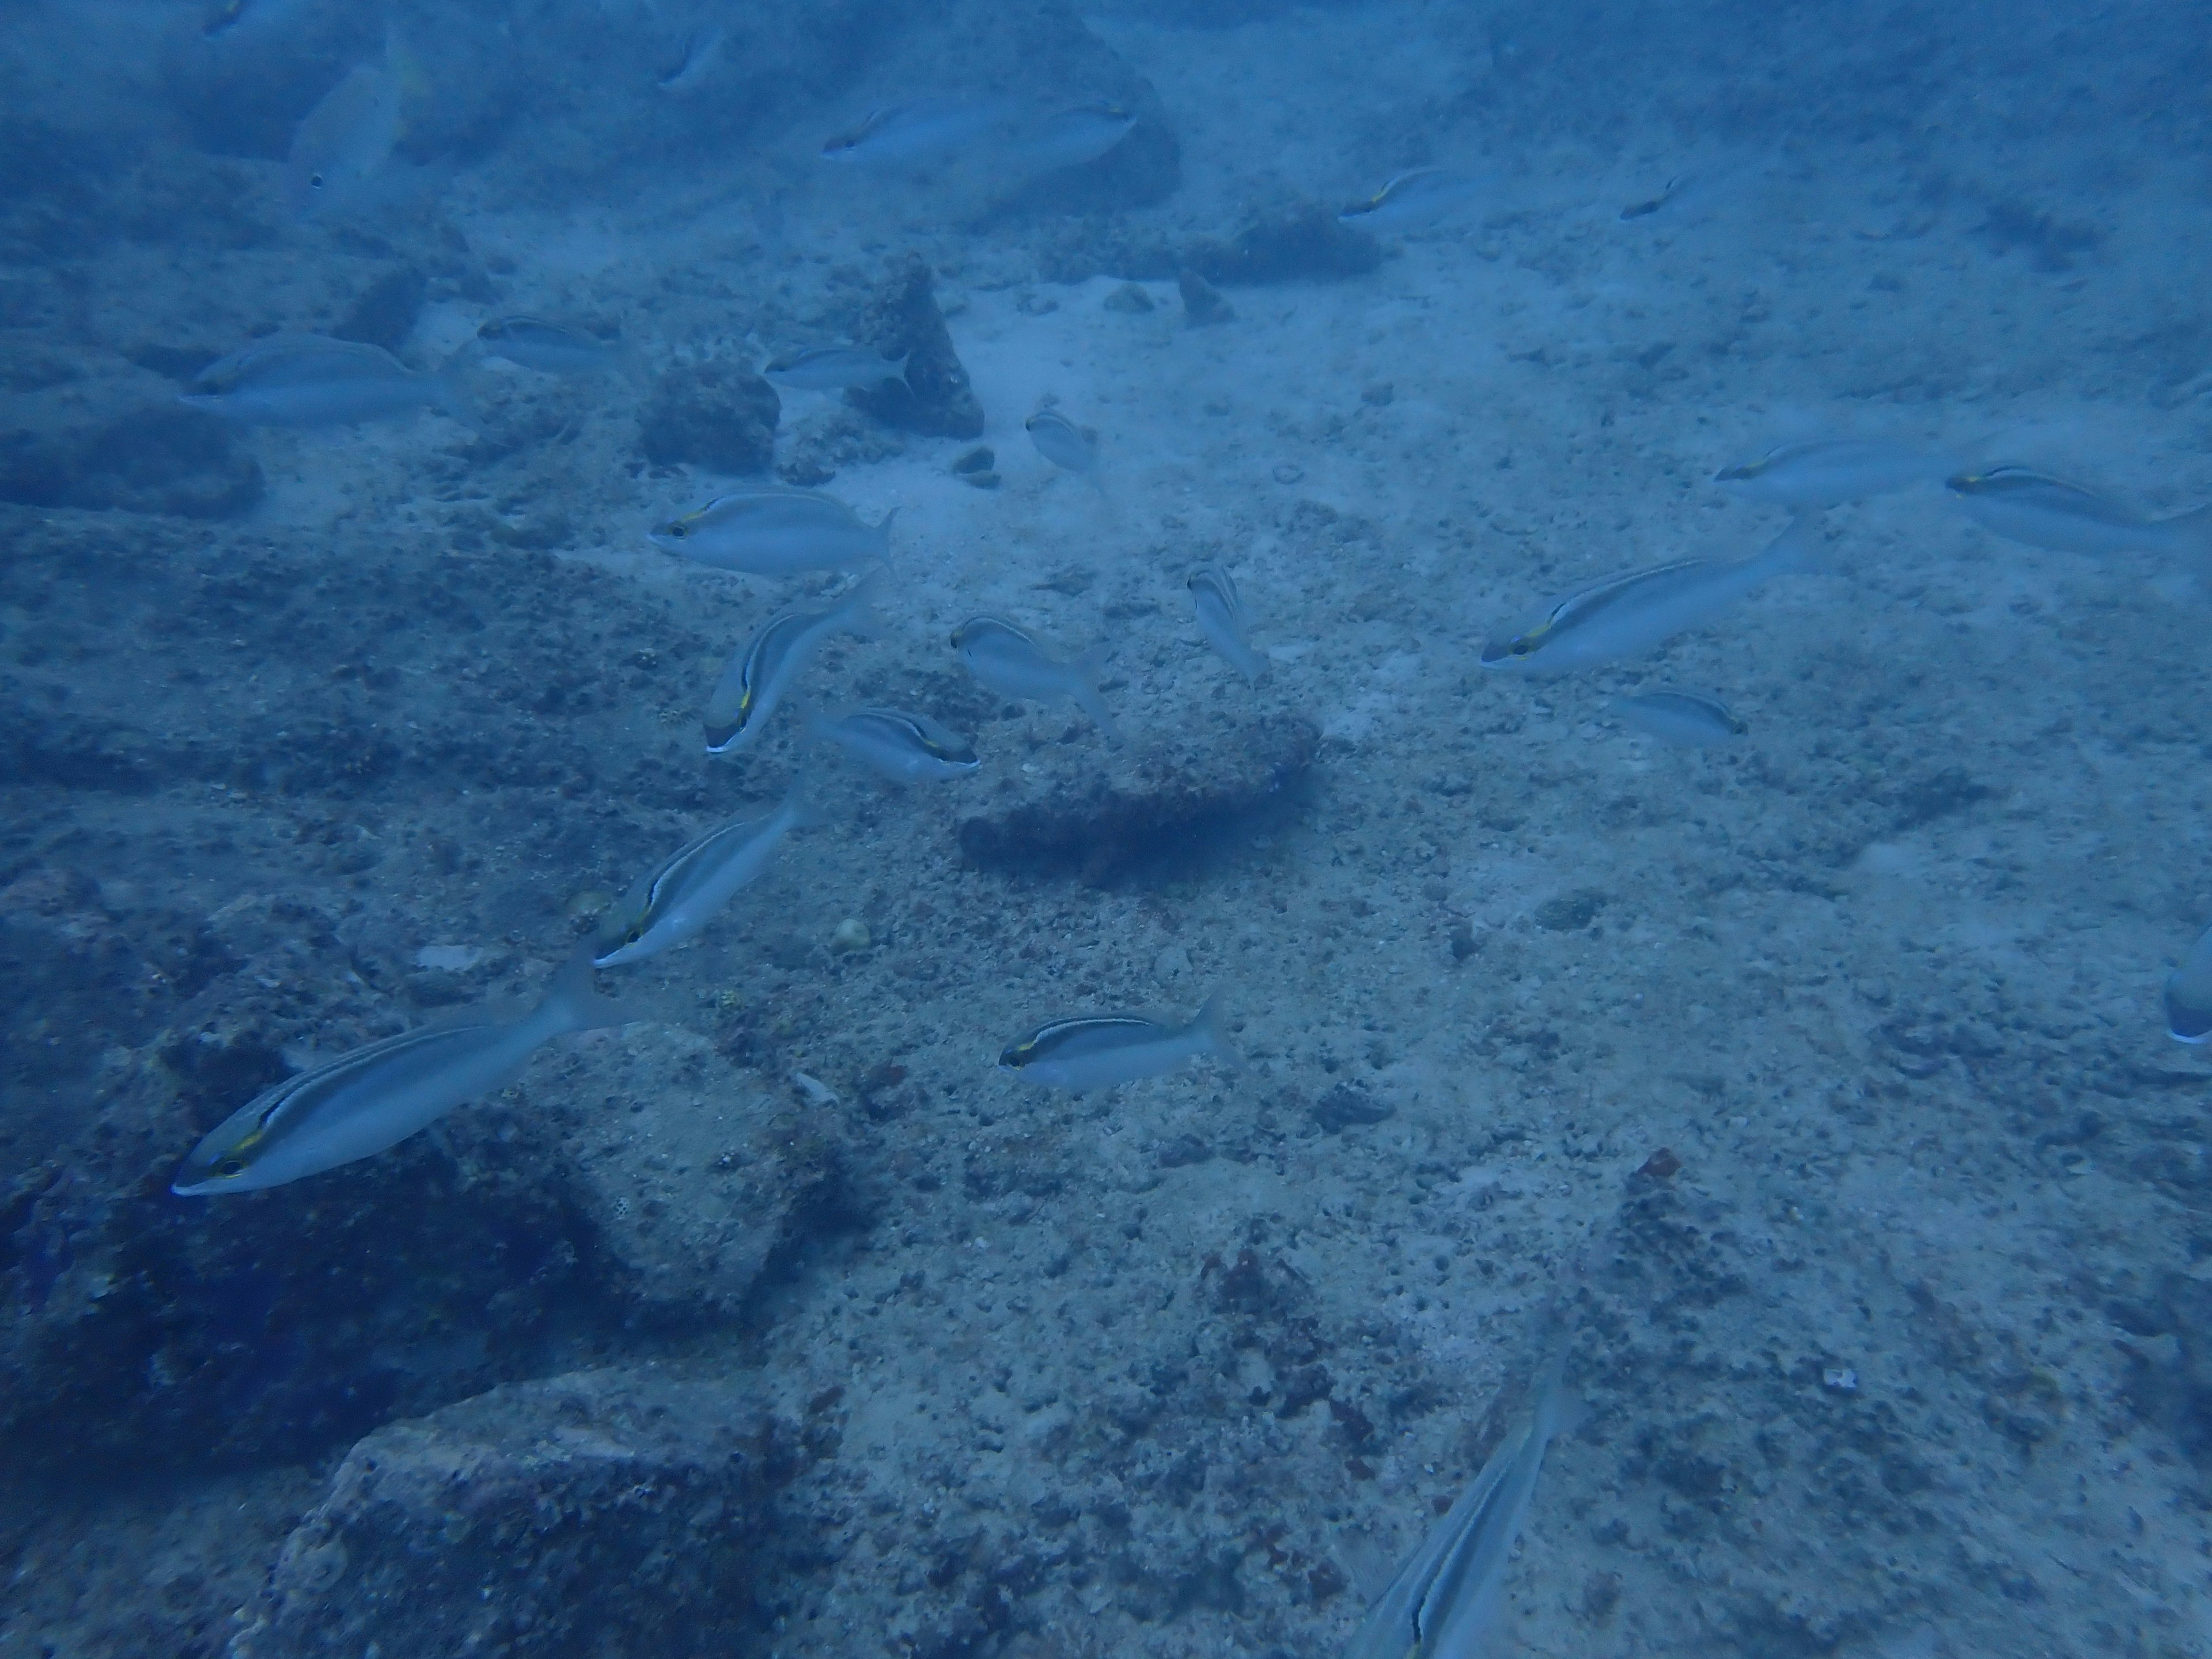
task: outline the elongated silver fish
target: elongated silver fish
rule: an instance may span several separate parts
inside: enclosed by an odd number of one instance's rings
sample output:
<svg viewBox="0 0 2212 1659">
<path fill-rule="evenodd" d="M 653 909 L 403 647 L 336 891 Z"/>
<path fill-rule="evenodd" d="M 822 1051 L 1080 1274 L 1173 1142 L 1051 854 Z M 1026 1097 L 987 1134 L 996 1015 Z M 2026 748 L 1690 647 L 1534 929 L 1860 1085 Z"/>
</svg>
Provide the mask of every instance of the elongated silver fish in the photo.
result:
<svg viewBox="0 0 2212 1659">
<path fill-rule="evenodd" d="M 285 192 L 294 214 L 306 217 L 341 209 L 363 198 L 390 161 L 399 136 L 403 78 L 397 49 L 388 45 L 385 64 L 356 64 L 303 117 L 293 137 L 285 167 Z"/>
<path fill-rule="evenodd" d="M 777 484 L 759 484 L 737 488 L 650 532 L 647 538 L 663 550 L 718 568 L 760 575 L 785 575 L 875 562 L 890 563 L 889 532 L 898 509 L 891 508 L 876 526 L 865 525 L 846 503 L 818 492 Z"/>
<path fill-rule="evenodd" d="M 760 818 L 729 820 L 687 845 L 637 882 L 623 902 L 609 911 L 592 950 L 594 965 L 604 968 L 642 960 L 695 936 L 740 890 L 764 872 L 787 833 L 827 822 L 826 816 L 805 799 L 800 786 L 796 784 L 775 811 Z"/>
<path fill-rule="evenodd" d="M 406 1032 L 368 1045 L 288 1079 L 234 1113 L 195 1146 L 173 1180 L 172 1191 L 185 1197 L 240 1193 L 275 1187 L 386 1151 L 471 1098 L 500 1090 L 517 1077 L 536 1048 L 560 1035 L 631 1022 L 641 1016 L 599 995 L 592 984 L 591 958 L 580 952 L 557 973 L 539 1005 L 520 1018 L 476 1017 Z"/>
<path fill-rule="evenodd" d="M 1802 515 L 1761 553 L 1741 561 L 1691 559 L 1618 575 L 1553 603 L 1540 620 L 1522 631 L 1485 645 L 1480 659 L 1485 667 L 1541 675 L 1587 668 L 1655 648 L 1674 635 L 1702 625 L 1773 577 L 1818 570 L 1819 529 L 1817 519 Z"/>
<path fill-rule="evenodd" d="M 1100 158 L 1115 149 L 1135 126 L 1138 117 L 1126 107 L 1109 100 L 1095 100 L 1048 113 L 1016 139 L 1016 151 L 1032 173 L 1084 165 Z"/>
<path fill-rule="evenodd" d="M 1097 459 L 1096 431 L 1077 426 L 1054 410 L 1040 410 L 1025 421 L 1025 428 L 1037 453 L 1056 466 L 1095 478 Z"/>
<path fill-rule="evenodd" d="M 703 712 L 707 750 L 711 756 L 733 752 L 754 741 L 792 684 L 827 636 L 839 630 L 872 638 L 879 631 L 871 605 L 872 571 L 832 607 L 817 611 L 787 609 L 765 623 L 726 665 Z"/>
<path fill-rule="evenodd" d="M 2138 551 L 2197 556 L 2212 550 L 2212 506 L 2160 520 L 2144 520 L 2085 489 L 2025 467 L 2004 466 L 1951 477 L 1946 486 L 1970 516 L 1999 537 L 2038 548 L 2086 554 L 2109 554 Z"/>
<path fill-rule="evenodd" d="M 1207 565 L 1192 574 L 1186 582 L 1200 632 L 1210 646 L 1249 682 L 1255 681 L 1266 665 L 1246 640 L 1246 614 L 1237 590 L 1227 569 L 1218 565 Z"/>
<path fill-rule="evenodd" d="M 1347 206 L 1338 214 L 1339 222 L 1355 228 L 1387 231 L 1411 230 L 1431 224 L 1471 205 L 1481 191 L 1480 180 L 1438 167 L 1423 167 L 1397 174 L 1371 197 Z"/>
<path fill-rule="evenodd" d="M 1097 674 L 1107 653 L 1105 647 L 1096 647 L 1072 662 L 1052 658 L 1030 635 L 1002 619 L 985 616 L 970 618 L 953 632 L 950 641 L 973 677 L 988 689 L 1005 696 L 1048 703 L 1065 697 L 1074 701 L 1112 742 L 1119 743 L 1121 736 L 1097 686 Z"/>
<path fill-rule="evenodd" d="M 2212 928 L 2208 928 L 2169 976 L 2164 987 L 2164 1002 L 2170 1035 L 2176 1040 L 2196 1046 L 2212 1039 Z"/>
<path fill-rule="evenodd" d="M 1043 1086 L 1079 1092 L 1108 1088 L 1181 1068 L 1193 1056 L 1208 1056 L 1233 1070 L 1242 1068 L 1243 1061 L 1219 1030 L 1221 1012 L 1218 995 L 1209 999 L 1194 1019 L 1182 1027 L 1134 1015 L 1075 1018 L 1051 1022 L 1003 1048 L 998 1066 Z"/>
<path fill-rule="evenodd" d="M 1474 1480 L 1401 1568 L 1355 1633 L 1346 1659 L 1474 1659 L 1495 1626 L 1513 1547 L 1528 1513 L 1549 1443 L 1580 1415 L 1580 1406 L 1564 1389 L 1562 1353 L 1547 1369 L 1533 1407 L 1502 1439 Z"/>
<path fill-rule="evenodd" d="M 872 110 L 858 127 L 828 139 L 820 149 L 823 158 L 866 167 L 906 167 L 942 160 L 976 143 L 1007 118 L 1012 107 L 1006 100 L 932 95 L 915 98 Z"/>
<path fill-rule="evenodd" d="M 1778 444 L 1750 460 L 1722 468 L 1714 480 L 1745 499 L 1796 509 L 1836 506 L 1920 485 L 1937 483 L 1955 469 L 1953 461 L 1902 443 L 1881 440 L 1829 439 Z"/>
<path fill-rule="evenodd" d="M 418 374 L 379 347 L 316 335 L 281 333 L 258 340 L 204 369 L 179 402 L 241 424 L 316 428 L 398 417 L 432 407 L 473 428 L 477 420 L 452 369 Z"/>
<path fill-rule="evenodd" d="M 1676 690 L 1657 690 L 1614 699 L 1609 707 L 1629 726 L 1673 747 L 1717 747 L 1733 743 L 1748 732 L 1748 726 L 1719 699 L 1706 693 Z"/>
<path fill-rule="evenodd" d="M 659 89 L 673 94 L 686 94 L 705 79 L 719 61 L 726 34 L 720 25 L 703 24 L 689 30 L 681 40 L 667 66 L 655 80 Z"/>
<path fill-rule="evenodd" d="M 971 743 L 927 715 L 899 710 L 869 708 L 832 718 L 811 713 L 808 726 L 815 736 L 833 742 L 880 775 L 900 784 L 948 779 L 975 771 L 981 763 Z"/>
<path fill-rule="evenodd" d="M 516 315 L 489 319 L 479 326 L 476 337 L 487 352 L 532 370 L 554 375 L 579 376 L 605 372 L 621 364 L 628 356 L 621 341 L 603 339 L 582 331 L 530 316 Z"/>
<path fill-rule="evenodd" d="M 911 355 L 890 361 L 872 349 L 849 345 L 827 345 L 798 349 L 775 356 L 762 368 L 762 375 L 774 385 L 788 389 L 824 392 L 871 387 L 903 378 Z"/>
</svg>

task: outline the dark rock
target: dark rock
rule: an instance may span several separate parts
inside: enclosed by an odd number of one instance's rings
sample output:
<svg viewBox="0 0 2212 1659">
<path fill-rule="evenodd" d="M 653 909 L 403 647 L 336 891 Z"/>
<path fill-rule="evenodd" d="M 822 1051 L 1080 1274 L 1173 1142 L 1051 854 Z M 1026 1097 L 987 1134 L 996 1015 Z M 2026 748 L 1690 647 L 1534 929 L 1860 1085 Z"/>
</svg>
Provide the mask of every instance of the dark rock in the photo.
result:
<svg viewBox="0 0 2212 1659">
<path fill-rule="evenodd" d="M 995 453 L 989 447 L 979 447 L 964 453 L 954 461 L 951 468 L 954 476 L 973 487 L 984 489 L 996 489 L 1001 482 L 1000 476 L 995 470 Z"/>
<path fill-rule="evenodd" d="M 1607 902 L 1606 896 L 1593 890 L 1580 890 L 1546 900 L 1536 908 L 1533 919 L 1540 928 L 1553 932 L 1577 931 L 1590 926 Z"/>
<path fill-rule="evenodd" d="M 893 273 L 862 314 L 854 331 L 854 340 L 872 346 L 888 359 L 907 358 L 905 379 L 848 391 L 847 401 L 889 426 L 925 435 L 972 440 L 982 435 L 985 416 L 955 349 L 934 294 L 933 276 L 926 260 L 911 254 Z"/>
<path fill-rule="evenodd" d="M 1313 1118 L 1326 1131 L 1334 1133 L 1353 1126 L 1364 1126 L 1383 1121 L 1394 1115 L 1395 1107 L 1388 1102 L 1377 1099 L 1365 1090 L 1352 1084 L 1339 1082 L 1316 1101 L 1310 1109 Z"/>
<path fill-rule="evenodd" d="M 283 1547 L 255 1618 L 229 1650 L 240 1659 L 345 1653 L 501 1653 L 517 1659 L 598 1650 L 698 1656 L 750 1650 L 764 1633 L 753 1587 L 780 1556 L 773 1498 L 799 1471 L 801 1458 L 760 1405 L 730 1383 L 677 1382 L 650 1372 L 607 1370 L 500 1389 L 421 1419 L 387 1426 L 355 1445 L 332 1476 L 327 1497 L 302 1520 Z"/>
<path fill-rule="evenodd" d="M 1196 270 L 1186 266 L 1178 273 L 1177 282 L 1188 326 L 1201 326 L 1233 320 L 1235 313 L 1225 298 Z"/>
<path fill-rule="evenodd" d="M 369 344 L 396 353 L 414 331 L 429 287 L 426 275 L 412 265 L 399 265 L 383 273 L 362 293 L 344 317 L 328 331 L 333 337 Z"/>
<path fill-rule="evenodd" d="M 1198 726 L 1179 738 L 1158 739 L 1150 749 L 1117 757 L 1103 777 L 1097 771 L 1095 751 L 1085 750 L 1083 765 L 1041 769 L 1036 795 L 961 823 L 958 838 L 964 856 L 979 868 L 1035 876 L 1074 877 L 1093 885 L 1176 877 L 1201 871 L 1297 810 L 1320 742 L 1316 728 L 1299 716 L 1273 716 L 1238 724 Z"/>
<path fill-rule="evenodd" d="M 673 368 L 662 375 L 641 419 L 641 445 L 647 459 L 656 465 L 689 465 L 726 474 L 762 474 L 773 465 L 775 436 L 781 406 L 775 388 L 753 372 L 731 363 L 711 362 Z"/>
<path fill-rule="evenodd" d="M 1333 211 L 1317 204 L 1308 204 L 1277 216 L 1260 220 L 1246 227 L 1230 243 L 1200 242 L 1188 250 L 1183 264 L 1206 281 L 1230 285 L 1254 285 L 1302 280 L 1337 280 L 1364 274 L 1379 266 L 1382 252 L 1372 236 L 1341 224 Z"/>
<path fill-rule="evenodd" d="M 1134 283 L 1126 283 L 1109 293 L 1103 303 L 1105 309 L 1132 314 L 1148 313 L 1155 309 L 1155 304 L 1143 287 Z"/>
<path fill-rule="evenodd" d="M 0 500 L 27 506 L 135 512 L 211 520 L 235 516 L 250 509 L 262 495 L 263 478 L 257 463 L 234 447 L 230 429 L 219 421 L 179 406 L 143 405 L 125 408 L 81 426 L 69 420 L 0 432 Z"/>
</svg>

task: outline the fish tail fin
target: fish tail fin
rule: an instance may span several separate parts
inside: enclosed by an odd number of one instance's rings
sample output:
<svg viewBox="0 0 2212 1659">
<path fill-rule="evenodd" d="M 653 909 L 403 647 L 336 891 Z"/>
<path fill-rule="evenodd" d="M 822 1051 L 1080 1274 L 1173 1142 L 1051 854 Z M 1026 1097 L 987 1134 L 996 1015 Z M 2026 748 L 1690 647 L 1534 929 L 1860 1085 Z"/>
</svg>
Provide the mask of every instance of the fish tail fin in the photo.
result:
<svg viewBox="0 0 2212 1659">
<path fill-rule="evenodd" d="M 871 569 L 844 597 L 838 606 L 839 629 L 859 638 L 872 640 L 884 637 L 885 630 L 882 617 L 874 608 L 875 591 L 878 584 L 881 572 Z"/>
<path fill-rule="evenodd" d="M 908 377 L 914 353 L 910 350 L 896 360 L 895 378 L 912 390 L 911 383 Z"/>
<path fill-rule="evenodd" d="M 483 420 L 465 383 L 465 374 L 470 347 L 465 345 L 442 366 L 433 377 L 431 387 L 433 406 L 473 433 L 481 434 L 484 429 Z"/>
<path fill-rule="evenodd" d="M 1096 724 L 1109 742 L 1118 744 L 1122 741 L 1121 734 L 1099 690 L 1098 682 L 1104 665 L 1110 653 L 1110 647 L 1103 643 L 1086 651 L 1070 665 L 1073 671 L 1070 694 L 1077 704 Z"/>
<path fill-rule="evenodd" d="M 1206 1051 L 1220 1064 L 1233 1071 L 1244 1070 L 1243 1059 L 1229 1041 L 1222 1027 L 1224 1014 L 1222 995 L 1218 990 L 1208 996 L 1194 1023 L 1196 1033 L 1206 1042 Z"/>
<path fill-rule="evenodd" d="M 884 517 L 872 530 L 878 542 L 878 556 L 887 569 L 893 567 L 890 542 L 890 531 L 900 510 L 896 506 L 887 510 Z"/>
<path fill-rule="evenodd" d="M 2212 583 L 2212 505 L 2163 520 L 2160 527 L 2169 531 L 2179 550 L 2192 554 L 2200 561 L 2198 574 L 2209 583 Z"/>
<path fill-rule="evenodd" d="M 785 797 L 780 809 L 787 818 L 789 830 L 796 830 L 823 826 L 832 821 L 830 814 L 811 799 L 806 793 L 807 778 L 802 774 L 794 779 Z"/>
<path fill-rule="evenodd" d="M 1765 565 L 1767 575 L 1831 574 L 1836 569 L 1824 532 L 1824 513 L 1816 507 L 1796 511 L 1789 526 L 1756 557 Z"/>
<path fill-rule="evenodd" d="M 533 1018 L 549 1022 L 555 1033 L 576 1032 L 627 1024 L 647 1018 L 643 1011 L 601 994 L 596 986 L 592 949 L 588 946 L 576 951 L 556 973 Z"/>
</svg>

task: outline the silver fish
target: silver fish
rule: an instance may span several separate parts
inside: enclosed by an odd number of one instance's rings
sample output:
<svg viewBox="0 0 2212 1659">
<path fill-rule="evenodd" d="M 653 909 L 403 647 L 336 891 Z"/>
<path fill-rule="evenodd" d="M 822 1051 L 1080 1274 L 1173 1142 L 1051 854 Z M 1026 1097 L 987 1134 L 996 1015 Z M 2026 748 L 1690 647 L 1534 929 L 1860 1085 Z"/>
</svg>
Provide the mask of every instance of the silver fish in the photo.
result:
<svg viewBox="0 0 2212 1659">
<path fill-rule="evenodd" d="M 473 410 L 451 371 L 415 374 L 380 347 L 315 335 L 276 334 L 254 342 L 204 369 L 179 402 L 242 424 L 315 428 L 397 417 L 432 407 L 472 428 L 477 423 Z"/>
<path fill-rule="evenodd" d="M 1040 410 L 1025 422 L 1025 428 L 1038 453 L 1057 467 L 1095 477 L 1097 460 L 1096 432 L 1087 428 L 1079 428 L 1054 410 Z"/>
<path fill-rule="evenodd" d="M 911 355 L 890 361 L 872 349 L 847 345 L 830 345 L 799 349 L 772 358 L 760 372 L 772 384 L 786 389 L 830 392 L 850 388 L 866 388 L 903 379 Z"/>
<path fill-rule="evenodd" d="M 2157 521 L 2144 520 L 2085 489 L 2023 467 L 2004 466 L 1950 477 L 1946 485 L 1969 515 L 1999 537 L 2039 548 L 2089 555 L 2143 551 L 2167 554 L 2201 554 L 2212 550 L 2212 506 Z"/>
<path fill-rule="evenodd" d="M 1364 1620 L 1346 1650 L 1346 1659 L 1468 1659 L 1480 1651 L 1496 1621 L 1514 1544 L 1526 1518 L 1549 1443 L 1580 1415 L 1580 1407 L 1564 1389 L 1563 1354 L 1548 1367 L 1533 1406 L 1500 1442 L 1474 1480 L 1401 1567 Z"/>
<path fill-rule="evenodd" d="M 981 763 L 971 743 L 925 714 L 869 708 L 832 719 L 814 713 L 808 725 L 815 736 L 835 743 L 882 776 L 901 784 L 948 779 L 975 771 Z"/>
<path fill-rule="evenodd" d="M 1480 181 L 1442 167 L 1426 167 L 1407 171 L 1389 180 L 1373 197 L 1346 207 L 1337 216 L 1340 223 L 1372 230 L 1401 231 L 1421 228 L 1448 216 L 1471 203 L 1480 191 Z"/>
<path fill-rule="evenodd" d="M 738 891 L 765 872 L 783 837 L 790 831 L 827 823 L 827 817 L 805 800 L 796 783 L 781 804 L 766 817 L 729 820 L 684 848 L 637 882 L 622 902 L 609 911 L 592 948 L 594 965 L 604 968 L 639 961 L 696 936 Z"/>
<path fill-rule="evenodd" d="M 623 343 L 533 317 L 519 315 L 488 319 L 478 328 L 477 338 L 487 352 L 532 370 L 549 374 L 574 376 L 599 373 L 620 364 L 627 356 Z"/>
<path fill-rule="evenodd" d="M 1191 574 L 1187 582 L 1200 629 L 1208 644 L 1249 682 L 1255 681 L 1266 665 L 1245 639 L 1246 616 L 1240 595 L 1227 569 L 1211 564 Z"/>
<path fill-rule="evenodd" d="M 1672 747 L 1713 747 L 1729 744 L 1747 733 L 1749 726 L 1723 702 L 1709 694 L 1676 690 L 1660 690 L 1614 699 L 1610 707 L 1626 723 Z"/>
<path fill-rule="evenodd" d="M 181 1196 L 216 1195 L 275 1187 L 380 1152 L 416 1133 L 465 1101 L 506 1087 L 544 1042 L 563 1034 L 629 1023 L 641 1017 L 597 994 L 589 957 L 580 952 L 559 970 L 538 1007 L 519 1018 L 476 1018 L 419 1029 L 369 1044 L 284 1080 L 233 1114 L 198 1143 L 173 1180 L 172 1191 Z"/>
<path fill-rule="evenodd" d="M 1179 1069 L 1192 1056 L 1208 1056 L 1233 1070 L 1241 1069 L 1243 1062 L 1219 1029 L 1221 1012 L 1218 995 L 1210 998 L 1192 1022 L 1181 1027 L 1133 1015 L 1068 1018 L 1049 1023 L 1003 1048 L 998 1066 L 1046 1087 L 1080 1092 L 1105 1088 Z"/>
<path fill-rule="evenodd" d="M 1942 480 L 1954 469 L 1954 463 L 1905 444 L 1887 441 L 1841 439 L 1799 441 L 1777 445 L 1753 459 L 1717 471 L 1714 481 L 1747 500 L 1796 509 L 1836 506 Z"/>
<path fill-rule="evenodd" d="M 1819 569 L 1818 519 L 1801 515 L 1765 551 L 1742 561 L 1698 559 L 1682 561 L 1613 577 L 1550 605 L 1541 619 L 1522 632 L 1485 644 L 1480 659 L 1486 667 L 1546 675 L 1588 668 L 1655 648 L 1678 633 L 1702 625 L 1773 577 Z"/>
<path fill-rule="evenodd" d="M 838 630 L 872 638 L 879 629 L 869 603 L 875 577 L 872 572 L 832 607 L 820 611 L 785 610 L 758 629 L 744 648 L 729 659 L 703 712 L 707 752 L 718 756 L 740 750 L 757 738 L 791 684 L 826 637 Z"/>
<path fill-rule="evenodd" d="M 959 625 L 950 639 L 970 674 L 982 685 L 1004 696 L 1048 703 L 1063 697 L 1073 700 L 1110 741 L 1119 743 L 1120 734 L 1097 686 L 1097 672 L 1107 653 L 1104 647 L 1095 647 L 1072 662 L 1051 658 L 1030 635 L 1002 619 L 978 616 Z"/>
<path fill-rule="evenodd" d="M 898 509 L 891 508 L 878 524 L 868 526 L 843 502 L 820 492 L 775 484 L 758 484 L 733 489 L 690 513 L 659 526 L 647 538 L 665 550 L 718 568 L 760 575 L 785 575 L 875 562 L 890 563 L 889 531 Z"/>
<path fill-rule="evenodd" d="M 923 96 L 873 110 L 857 128 L 826 140 L 819 152 L 824 159 L 870 167 L 905 167 L 940 160 L 975 143 L 1006 118 L 1010 106 L 1004 99 L 976 100 L 946 96 Z"/>
<path fill-rule="evenodd" d="M 1100 158 L 1115 149 L 1135 126 L 1138 118 L 1133 112 L 1113 100 L 1091 100 L 1048 115 L 1018 141 L 1018 152 L 1033 173 L 1084 165 Z"/>
<path fill-rule="evenodd" d="M 707 76 L 719 60 L 726 33 L 719 25 L 706 24 L 693 28 L 684 35 L 669 67 L 655 81 L 662 91 L 680 94 L 688 92 Z"/>
<path fill-rule="evenodd" d="M 285 190 L 294 214 L 305 216 L 341 208 L 362 198 L 389 162 L 399 136 L 403 79 L 393 49 L 388 46 L 385 64 L 357 64 L 310 109 L 295 131 L 286 163 Z"/>
<path fill-rule="evenodd" d="M 2170 1035 L 2177 1041 L 2193 1045 L 2203 1044 L 2212 1037 L 2212 929 L 2207 929 L 2169 976 L 2164 987 L 2164 1001 Z"/>
</svg>

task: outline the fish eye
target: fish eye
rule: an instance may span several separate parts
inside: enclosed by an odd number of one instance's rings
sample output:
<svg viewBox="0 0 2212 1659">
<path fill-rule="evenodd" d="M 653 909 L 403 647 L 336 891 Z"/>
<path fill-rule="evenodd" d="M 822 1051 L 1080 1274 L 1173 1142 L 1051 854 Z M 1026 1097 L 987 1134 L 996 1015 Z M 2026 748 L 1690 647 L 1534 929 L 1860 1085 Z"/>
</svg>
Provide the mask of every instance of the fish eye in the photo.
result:
<svg viewBox="0 0 2212 1659">
<path fill-rule="evenodd" d="M 687 538 L 690 532 L 683 522 L 679 520 L 672 523 L 667 528 L 666 533 L 673 539 L 682 540 Z"/>
<path fill-rule="evenodd" d="M 1531 654 L 1535 648 L 1535 642 L 1528 635 L 1523 635 L 1512 640 L 1508 646 L 1508 653 L 1516 657 L 1522 657 Z"/>
<path fill-rule="evenodd" d="M 214 1173 L 226 1178 L 234 1178 L 244 1173 L 246 1167 L 243 1160 L 233 1156 L 225 1158 L 216 1165 Z"/>
</svg>

